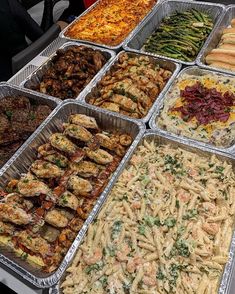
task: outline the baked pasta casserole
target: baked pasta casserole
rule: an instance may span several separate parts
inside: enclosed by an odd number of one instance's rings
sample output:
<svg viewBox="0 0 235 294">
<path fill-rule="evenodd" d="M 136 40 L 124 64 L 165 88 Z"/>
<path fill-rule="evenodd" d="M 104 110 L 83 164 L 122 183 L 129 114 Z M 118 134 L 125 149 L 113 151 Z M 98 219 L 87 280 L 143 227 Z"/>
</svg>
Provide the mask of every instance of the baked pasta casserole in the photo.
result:
<svg viewBox="0 0 235 294">
<path fill-rule="evenodd" d="M 81 17 L 65 31 L 65 36 L 73 39 L 77 39 L 89 41 L 110 46 L 116 46 L 122 42 L 135 27 L 148 13 L 157 1 L 155 0 L 122 0 L 118 1 L 112 0 L 100 0 L 94 8 Z"/>
</svg>

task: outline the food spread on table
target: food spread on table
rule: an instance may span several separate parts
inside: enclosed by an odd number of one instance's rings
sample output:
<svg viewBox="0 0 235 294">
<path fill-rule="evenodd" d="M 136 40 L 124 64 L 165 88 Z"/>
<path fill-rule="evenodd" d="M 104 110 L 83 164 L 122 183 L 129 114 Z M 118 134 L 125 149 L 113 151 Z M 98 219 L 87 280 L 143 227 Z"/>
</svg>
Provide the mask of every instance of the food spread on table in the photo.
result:
<svg viewBox="0 0 235 294">
<path fill-rule="evenodd" d="M 163 294 L 176 293 L 206 293 L 215 294 L 225 265 L 229 257 L 228 252 L 232 235 L 235 210 L 235 175 L 231 164 L 212 155 L 208 156 L 200 154 L 167 144 L 162 145 L 153 140 L 145 140 L 137 149 L 128 166 L 120 176 L 95 222 L 89 227 L 88 232 L 76 255 L 67 271 L 66 276 L 61 285 L 61 292 L 65 294 L 74 293 L 80 294 L 91 293 L 145 293 L 152 294 L 159 293 Z"/>
<path fill-rule="evenodd" d="M 221 75 L 215 73 L 211 73 L 204 75 L 189 75 L 185 73 L 180 76 L 177 81 L 172 87 L 165 97 L 163 109 L 161 111 L 159 116 L 156 121 L 159 126 L 167 131 L 193 139 L 205 142 L 221 147 L 228 147 L 234 144 L 235 132 L 235 78 Z"/>
<path fill-rule="evenodd" d="M 161 22 L 159 26 L 152 35 L 148 38 L 143 47 L 144 51 L 172 58 L 181 60 L 186 62 L 190 62 L 195 60 L 200 50 L 213 28 L 213 23 L 212 19 L 208 14 L 195 9 L 191 9 L 181 12 L 177 11 L 171 15 L 164 18 Z"/>
<path fill-rule="evenodd" d="M 45 272 L 52 272 L 57 268 L 74 240 L 93 207 L 97 199 L 104 189 L 113 173 L 116 169 L 129 146 L 132 142 L 132 137 L 128 134 L 115 131 L 105 131 L 101 129 L 94 118 L 81 114 L 72 114 L 69 118 L 68 123 L 63 123 L 63 131 L 51 134 L 46 143 L 38 147 L 37 158 L 31 165 L 26 173 L 19 176 L 19 178 L 11 179 L 0 191 L 0 244 L 12 248 L 21 258 L 41 267 Z"/>
<path fill-rule="evenodd" d="M 130 55 L 127 53 L 123 53 L 105 76 L 101 80 L 97 85 L 96 89 L 93 93 L 92 97 L 88 98 L 88 103 L 113 111 L 136 118 L 141 118 L 145 117 L 172 74 L 172 72 L 161 67 L 150 58 L 152 57 Z"/>
</svg>

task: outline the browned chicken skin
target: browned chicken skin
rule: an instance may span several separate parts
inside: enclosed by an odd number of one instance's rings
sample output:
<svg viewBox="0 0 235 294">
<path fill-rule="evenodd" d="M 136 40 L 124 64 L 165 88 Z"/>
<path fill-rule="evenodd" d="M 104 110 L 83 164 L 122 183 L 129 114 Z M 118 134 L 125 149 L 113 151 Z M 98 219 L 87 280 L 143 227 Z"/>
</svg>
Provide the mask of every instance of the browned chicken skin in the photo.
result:
<svg viewBox="0 0 235 294">
<path fill-rule="evenodd" d="M 95 50 L 88 47 L 82 46 L 70 46 L 69 48 L 57 50 L 55 57 L 53 58 L 50 66 L 44 74 L 42 78 L 40 83 L 32 86 L 32 89 L 52 96 L 57 97 L 63 100 L 65 99 L 76 98 L 79 94 L 98 72 L 102 68 L 106 62 L 106 58 L 99 50 Z"/>
<path fill-rule="evenodd" d="M 150 57 L 144 56 L 132 56 L 127 53 L 123 53 L 119 58 L 119 60 L 112 66 L 110 70 L 102 79 L 99 83 L 93 94 L 87 97 L 88 103 L 135 118 L 141 118 L 147 115 L 148 111 L 152 106 L 157 97 L 164 87 L 166 83 L 172 74 L 171 72 L 165 69 L 161 68 L 152 61 Z"/>
</svg>

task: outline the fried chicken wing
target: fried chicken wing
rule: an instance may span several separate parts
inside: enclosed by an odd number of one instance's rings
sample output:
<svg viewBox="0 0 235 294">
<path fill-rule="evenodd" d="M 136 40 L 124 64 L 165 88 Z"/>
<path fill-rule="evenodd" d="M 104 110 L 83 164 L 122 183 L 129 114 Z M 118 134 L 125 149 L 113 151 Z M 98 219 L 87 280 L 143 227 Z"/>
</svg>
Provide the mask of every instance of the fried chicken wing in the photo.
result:
<svg viewBox="0 0 235 294">
<path fill-rule="evenodd" d="M 41 237 L 36 237 L 29 235 L 30 234 L 26 231 L 22 231 L 17 234 L 18 239 L 18 243 L 19 243 L 23 245 L 30 250 L 35 253 L 45 257 L 46 256 L 51 254 L 51 248 L 49 243 Z"/>
<path fill-rule="evenodd" d="M 113 160 L 113 156 L 111 155 L 106 151 L 101 149 L 93 150 L 90 149 L 86 147 L 86 148 L 83 149 L 85 150 L 87 157 L 89 157 L 92 161 L 93 159 L 96 163 L 104 165 L 112 162 Z"/>
<path fill-rule="evenodd" d="M 82 161 L 78 163 L 72 163 L 70 164 L 70 168 L 75 171 L 76 171 L 76 174 L 83 177 L 88 178 L 92 176 L 97 177 L 99 170 L 98 166 L 94 163 L 89 161 Z"/>
<path fill-rule="evenodd" d="M 95 130 L 98 129 L 98 126 L 96 121 L 95 118 L 82 114 L 72 114 L 74 115 L 70 115 L 69 120 L 70 123 L 80 125 L 84 127 L 84 128 L 93 129 Z"/>
<path fill-rule="evenodd" d="M 73 124 L 65 124 L 63 125 L 65 129 L 64 132 L 64 134 L 76 139 L 80 140 L 84 142 L 88 142 L 92 139 L 93 135 L 86 129 L 83 127 L 79 125 Z"/>
<path fill-rule="evenodd" d="M 51 135 L 49 139 L 52 146 L 59 150 L 69 154 L 73 154 L 76 152 L 77 146 L 73 143 L 64 135 L 60 133 L 55 133 Z"/>
<path fill-rule="evenodd" d="M 23 195 L 25 197 L 30 197 L 39 196 L 40 194 L 44 194 L 48 196 L 48 197 L 52 197 L 52 192 L 48 186 L 44 183 L 33 177 L 32 175 L 28 174 L 26 176 L 21 178 L 18 183 L 17 186 L 19 193 Z"/>
<path fill-rule="evenodd" d="M 75 195 L 79 196 L 79 195 L 83 196 L 87 196 L 92 190 L 93 187 L 89 181 L 77 176 L 73 175 L 69 177 L 68 184 L 68 188 L 72 190 Z"/>
<path fill-rule="evenodd" d="M 25 212 L 22 208 L 18 207 L 15 205 L 4 203 L 0 203 L 0 219 L 5 222 L 10 222 L 14 224 L 20 225 L 24 225 L 29 224 L 32 219 L 31 215 Z"/>
<path fill-rule="evenodd" d="M 45 221 L 49 224 L 57 228 L 63 228 L 67 226 L 68 224 L 68 220 L 60 210 L 56 209 L 51 209 L 53 210 L 48 211 L 45 216 Z"/>
<path fill-rule="evenodd" d="M 61 177 L 64 173 L 65 172 L 56 165 L 46 161 L 42 160 L 36 160 L 31 166 L 30 170 L 39 178 L 48 178 L 46 179 Z"/>
<path fill-rule="evenodd" d="M 60 197 L 57 204 L 60 206 L 65 207 L 72 208 L 70 209 L 76 210 L 79 204 L 79 202 L 76 196 L 70 192 L 69 191 L 65 191 Z"/>
<path fill-rule="evenodd" d="M 61 154 L 52 147 L 51 144 L 47 143 L 42 145 L 38 148 L 39 158 L 41 158 L 41 157 L 45 160 L 50 162 L 56 164 L 58 167 L 63 168 L 67 167 L 68 163 L 68 159 L 63 155 Z"/>
</svg>

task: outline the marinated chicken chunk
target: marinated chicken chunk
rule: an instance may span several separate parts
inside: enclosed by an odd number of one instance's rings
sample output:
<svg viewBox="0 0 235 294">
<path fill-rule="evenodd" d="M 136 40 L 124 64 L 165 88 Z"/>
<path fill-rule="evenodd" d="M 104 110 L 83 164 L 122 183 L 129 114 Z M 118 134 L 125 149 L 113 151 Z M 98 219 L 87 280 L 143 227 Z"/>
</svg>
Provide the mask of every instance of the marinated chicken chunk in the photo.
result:
<svg viewBox="0 0 235 294">
<path fill-rule="evenodd" d="M 78 196 L 86 196 L 91 192 L 93 187 L 89 181 L 77 176 L 73 176 L 75 175 L 71 176 L 70 177 L 68 181 L 68 188 L 73 191 L 74 194 Z"/>
<path fill-rule="evenodd" d="M 33 207 L 33 203 L 30 201 L 26 199 L 21 195 L 17 193 L 9 193 L 4 199 L 4 201 L 5 203 L 14 205 L 14 204 L 26 211 L 28 211 Z"/>
<path fill-rule="evenodd" d="M 58 200 L 58 203 L 57 203 L 59 206 L 71 208 L 71 209 L 76 210 L 79 204 L 79 202 L 76 196 L 70 192 L 69 191 L 65 191 L 60 197 Z"/>
<path fill-rule="evenodd" d="M 55 242 L 58 237 L 60 233 L 61 232 L 57 229 L 55 229 L 55 228 L 48 225 L 44 225 L 41 229 L 40 232 L 40 236 L 44 239 L 50 243 Z"/>
<path fill-rule="evenodd" d="M 67 167 L 69 161 L 68 160 L 65 156 L 61 154 L 52 147 L 51 144 L 47 143 L 42 145 L 38 148 L 39 158 L 41 158 L 41 157 L 45 160 L 50 162 L 56 164 L 58 167 L 63 168 Z"/>
<path fill-rule="evenodd" d="M 12 224 L 8 223 L 7 223 L 0 221 L 0 233 L 4 235 L 13 235 L 15 231 L 15 227 Z"/>
<path fill-rule="evenodd" d="M 114 137 L 110 137 L 102 133 L 98 133 L 94 136 L 98 139 L 98 141 L 102 147 L 106 148 L 110 150 L 115 150 L 115 147 L 116 149 L 118 145 L 117 142 Z"/>
<path fill-rule="evenodd" d="M 17 185 L 18 190 L 20 194 L 21 194 L 25 197 L 31 197 L 38 196 L 42 194 L 44 194 L 51 198 L 52 194 L 52 193 L 50 189 L 44 182 L 40 181 L 32 176 L 33 175 L 26 175 L 26 176 L 20 179 Z"/>
<path fill-rule="evenodd" d="M 70 115 L 69 120 L 70 123 L 80 125 L 84 127 L 84 128 L 93 129 L 95 130 L 98 129 L 98 126 L 96 121 L 95 118 L 82 114 L 72 114 L 74 115 Z"/>
<path fill-rule="evenodd" d="M 49 224 L 57 228 L 63 228 L 67 226 L 68 224 L 68 220 L 60 210 L 56 209 L 51 209 L 53 210 L 48 211 L 45 216 L 45 221 Z"/>
<path fill-rule="evenodd" d="M 51 254 L 51 249 L 50 245 L 47 241 L 40 237 L 35 237 L 32 235 L 31 237 L 27 231 L 22 231 L 18 233 L 17 234 L 17 238 L 19 243 L 23 245 L 31 251 L 37 254 L 39 254 L 43 256 L 46 256 Z"/>
<path fill-rule="evenodd" d="M 48 178 L 46 179 L 61 177 L 64 173 L 64 171 L 58 167 L 58 166 L 46 161 L 42 160 L 36 160 L 31 166 L 30 170 L 39 178 Z"/>
<path fill-rule="evenodd" d="M 92 139 L 93 135 L 87 130 L 83 127 L 79 125 L 73 124 L 65 124 L 63 125 L 65 129 L 64 132 L 64 134 L 76 139 L 86 142 L 88 142 Z"/>
<path fill-rule="evenodd" d="M 81 45 L 79 46 L 69 46 L 68 48 L 62 49 L 57 50 L 56 55 L 52 59 L 48 68 L 47 68 L 42 76 L 40 83 L 29 84 L 29 87 L 34 90 L 41 92 L 45 94 L 60 98 L 61 100 L 67 99 L 76 98 L 79 94 L 86 86 L 104 65 L 107 61 L 107 59 L 103 53 L 99 50 L 94 49 L 86 46 Z M 27 82 L 24 86 L 28 87 Z"/>
<path fill-rule="evenodd" d="M 96 163 L 104 165 L 112 162 L 113 160 L 113 156 L 106 151 L 101 149 L 93 150 L 92 150 L 88 148 L 84 148 L 85 151 L 87 156 L 92 160 L 94 160 Z"/>
<path fill-rule="evenodd" d="M 70 168 L 75 171 L 78 175 L 83 177 L 88 178 L 92 176 L 96 178 L 99 172 L 99 169 L 97 165 L 98 164 L 92 163 L 94 162 L 86 161 L 85 160 L 78 163 L 73 162 L 73 163 L 70 164 Z"/>
<path fill-rule="evenodd" d="M 29 224 L 32 219 L 31 215 L 25 212 L 22 208 L 18 207 L 15 205 L 4 203 L 0 203 L 0 220 L 4 221 L 5 222 L 9 222 L 18 225 L 24 225 Z"/>
<path fill-rule="evenodd" d="M 76 152 L 77 146 L 73 143 L 64 135 L 60 133 L 55 133 L 51 135 L 49 139 L 52 146 L 59 150 L 69 154 L 73 154 Z"/>
<path fill-rule="evenodd" d="M 94 118 L 83 114 L 74 114 L 69 117 L 69 123 L 63 125 L 58 123 L 58 130 L 64 129 L 64 133 L 55 133 L 49 136 L 49 142 L 38 147 L 37 159 L 32 162 L 27 174 L 22 174 L 17 177 L 9 180 L 5 187 L 0 189 L 0 240 L 10 240 L 13 248 L 22 250 L 22 257 L 31 257 L 25 261 L 32 261 L 39 265 L 46 273 L 57 269 L 67 251 L 95 204 L 126 151 L 133 139 L 127 134 L 120 134 L 116 131 L 110 131 L 111 127 L 107 124 L 107 130 L 100 129 Z"/>
<path fill-rule="evenodd" d="M 87 96 L 86 101 L 91 104 L 135 118 L 141 118 L 145 117 L 172 74 L 169 70 L 160 67 L 151 57 L 145 56 L 137 56 L 134 54 L 128 53 L 124 53 L 120 55 L 119 59 L 111 68 L 98 84 L 96 88 L 93 89 L 92 93 Z"/>
</svg>

